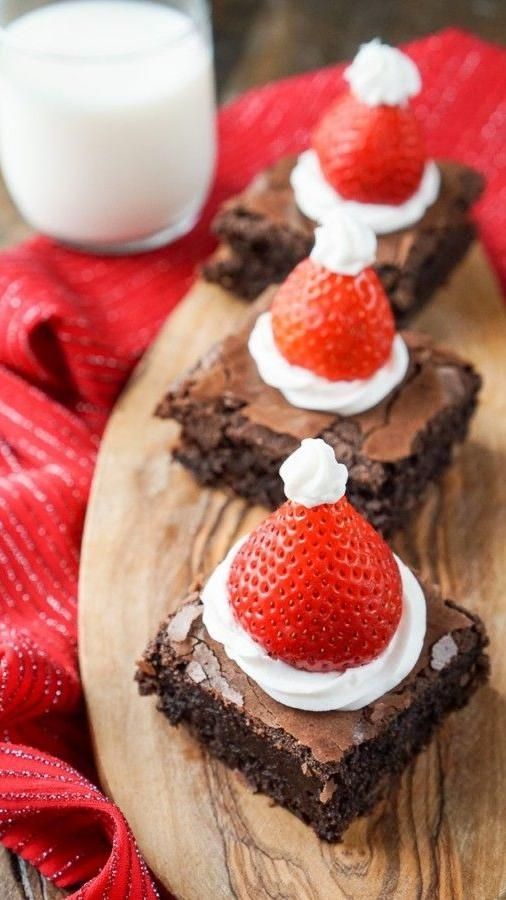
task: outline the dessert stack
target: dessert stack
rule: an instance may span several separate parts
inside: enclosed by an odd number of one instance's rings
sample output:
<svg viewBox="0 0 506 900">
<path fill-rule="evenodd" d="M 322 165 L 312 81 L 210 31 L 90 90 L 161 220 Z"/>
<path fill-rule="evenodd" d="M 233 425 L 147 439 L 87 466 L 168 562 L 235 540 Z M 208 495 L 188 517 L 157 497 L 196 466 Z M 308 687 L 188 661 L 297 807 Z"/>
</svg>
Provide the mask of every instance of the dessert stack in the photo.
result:
<svg viewBox="0 0 506 900">
<path fill-rule="evenodd" d="M 427 742 L 437 726 L 452 711 L 462 707 L 487 676 L 486 637 L 480 620 L 454 603 L 443 600 L 435 587 L 421 583 L 346 499 L 347 468 L 336 461 L 333 449 L 321 439 L 306 439 L 281 468 L 287 501 L 233 548 L 203 586 L 197 586 L 162 626 L 139 664 L 137 676 L 141 694 L 156 694 L 159 708 L 173 725 L 184 722 L 196 737 L 229 766 L 243 771 L 253 789 L 262 791 L 307 823 L 325 840 L 336 841 L 355 818 L 369 811 L 383 794 L 391 776 L 400 772 Z"/>
<path fill-rule="evenodd" d="M 450 461 L 453 447 L 464 439 L 476 402 L 481 379 L 469 363 L 417 332 L 398 332 L 384 288 L 373 266 L 377 243 L 372 229 L 345 210 L 336 210 L 316 232 L 316 242 L 310 256 L 295 268 L 278 289 L 269 289 L 252 307 L 246 325 L 215 348 L 171 388 L 157 410 L 160 416 L 175 418 L 183 426 L 175 457 L 191 470 L 202 484 L 229 487 L 249 501 L 275 508 L 284 500 L 278 468 L 304 437 L 321 437 L 333 447 L 336 457 L 349 467 L 349 498 L 374 525 L 387 534 L 408 521 L 430 482 L 437 478 Z"/>
<path fill-rule="evenodd" d="M 240 296 L 252 300 L 271 284 L 281 282 L 294 266 L 312 251 L 315 227 L 333 210 L 344 205 L 371 226 L 379 236 L 376 266 L 397 318 L 405 321 L 434 294 L 466 253 L 476 234 L 469 212 L 483 190 L 483 178 L 477 171 L 452 161 L 427 159 L 423 135 L 409 103 L 422 89 L 419 73 L 411 60 L 395 48 L 374 41 L 363 46 L 344 75 L 348 88 L 315 128 L 309 149 L 296 158 L 283 158 L 255 178 L 242 194 L 227 201 L 218 213 L 213 227 L 221 242 L 217 253 L 204 267 L 203 276 Z"/>
<path fill-rule="evenodd" d="M 156 694 L 159 707 L 173 725 L 183 721 L 209 750 L 329 841 L 339 840 L 351 821 L 370 811 L 386 790 L 391 776 L 403 771 L 449 713 L 462 707 L 488 676 L 487 637 L 480 619 L 424 582 L 392 552 L 385 538 L 411 519 L 427 488 L 451 461 L 454 448 L 465 439 L 480 387 L 480 377 L 469 362 L 416 331 L 399 330 L 401 323 L 425 303 L 466 252 L 476 232 L 468 211 L 482 189 L 481 175 L 459 164 L 430 159 L 411 100 L 422 88 L 415 63 L 397 49 L 375 41 L 363 46 L 345 73 L 347 88 L 314 128 L 309 148 L 296 159 L 281 160 L 220 210 L 215 225 L 222 245 L 204 268 L 205 276 L 253 302 L 244 326 L 217 346 L 169 388 L 156 413 L 182 425 L 175 457 L 204 485 L 226 488 L 268 508 L 263 522 L 233 546 L 205 583 L 195 584 L 149 645 L 135 676 L 142 694 Z"/>
</svg>

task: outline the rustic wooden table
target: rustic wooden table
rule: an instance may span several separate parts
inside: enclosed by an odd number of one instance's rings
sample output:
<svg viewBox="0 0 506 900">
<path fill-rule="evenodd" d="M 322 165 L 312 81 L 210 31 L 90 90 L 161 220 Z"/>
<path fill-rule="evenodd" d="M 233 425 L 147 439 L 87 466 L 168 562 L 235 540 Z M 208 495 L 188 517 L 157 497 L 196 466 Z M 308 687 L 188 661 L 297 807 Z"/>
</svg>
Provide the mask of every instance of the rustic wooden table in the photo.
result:
<svg viewBox="0 0 506 900">
<path fill-rule="evenodd" d="M 418 3 L 401 0 L 305 0 L 213 0 L 218 93 L 221 99 L 227 99 L 247 88 L 280 77 L 327 64 L 352 56 L 358 44 L 377 35 L 392 43 L 398 43 L 450 25 L 466 28 L 488 40 L 506 44 L 506 0 L 454 0 L 451 4 L 436 0 L 424 0 Z M 64 895 L 39 876 L 33 869 L 18 858 L 0 848 L 0 900 L 56 900 Z M 30 228 L 22 222 L 0 182 L 0 246 L 9 245 L 30 234 Z"/>
</svg>

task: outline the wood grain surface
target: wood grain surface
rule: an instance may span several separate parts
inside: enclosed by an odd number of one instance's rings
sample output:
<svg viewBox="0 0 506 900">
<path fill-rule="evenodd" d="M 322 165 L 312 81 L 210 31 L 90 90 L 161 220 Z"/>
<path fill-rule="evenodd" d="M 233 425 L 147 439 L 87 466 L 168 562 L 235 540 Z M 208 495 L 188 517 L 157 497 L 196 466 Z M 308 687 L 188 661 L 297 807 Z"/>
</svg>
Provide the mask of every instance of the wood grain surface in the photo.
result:
<svg viewBox="0 0 506 900">
<path fill-rule="evenodd" d="M 190 476 L 166 453 L 177 431 L 173 423 L 154 419 L 151 411 L 169 381 L 245 315 L 245 307 L 218 289 L 198 284 L 174 314 L 139 367 L 113 413 L 101 448 L 85 530 L 79 604 L 80 659 L 98 765 L 104 788 L 122 808 L 153 871 L 182 900 L 230 900 L 364 898 L 429 898 L 493 900 L 506 888 L 504 792 L 506 788 L 506 641 L 504 550 L 506 543 L 506 395 L 505 390 L 506 320 L 497 289 L 481 251 L 477 247 L 450 284 L 425 311 L 418 324 L 474 360 L 486 379 L 481 404 L 469 439 L 439 487 L 432 488 L 417 521 L 396 543 L 400 555 L 442 584 L 444 592 L 483 614 L 492 635 L 493 679 L 464 712 L 452 718 L 371 817 L 354 824 L 341 846 L 323 844 L 296 818 L 245 787 L 239 776 L 208 757 L 183 729 L 173 729 L 156 709 L 153 698 L 139 698 L 133 680 L 134 662 L 168 610 L 173 608 L 198 572 L 206 573 L 222 558 L 229 545 L 264 513 L 220 492 L 199 489 Z"/>
<path fill-rule="evenodd" d="M 0 859 L 0 896 L 1 900 L 43 900 L 56 900 L 66 895 L 47 881 L 31 866 L 15 855 L 3 849 Z"/>
</svg>

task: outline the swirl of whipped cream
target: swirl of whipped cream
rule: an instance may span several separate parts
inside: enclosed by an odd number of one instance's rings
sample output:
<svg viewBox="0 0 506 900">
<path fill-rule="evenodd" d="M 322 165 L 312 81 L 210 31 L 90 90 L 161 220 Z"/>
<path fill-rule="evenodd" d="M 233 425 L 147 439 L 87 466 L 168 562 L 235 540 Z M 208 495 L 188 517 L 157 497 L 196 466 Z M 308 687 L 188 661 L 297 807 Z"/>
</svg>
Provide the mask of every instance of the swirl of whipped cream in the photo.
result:
<svg viewBox="0 0 506 900">
<path fill-rule="evenodd" d="M 420 220 L 428 209 L 435 201 L 439 194 L 441 178 L 439 169 L 433 159 L 427 162 L 419 185 L 415 193 L 403 203 L 396 205 L 363 203 L 356 201 L 345 200 L 324 177 L 317 154 L 314 150 L 308 150 L 301 154 L 289 177 L 298 207 L 304 215 L 316 222 L 323 223 L 335 210 L 344 208 L 371 227 L 376 234 L 385 234 L 405 228 Z"/>
<path fill-rule="evenodd" d="M 248 339 L 249 351 L 255 362 L 260 376 L 265 383 L 279 390 L 293 407 L 348 416 L 354 415 L 374 407 L 397 387 L 405 377 L 409 364 L 409 353 L 402 337 L 398 333 L 394 338 L 389 359 L 370 378 L 347 381 L 331 381 L 300 366 L 290 364 L 283 356 L 276 345 L 272 329 L 270 311 L 258 317 Z"/>
<path fill-rule="evenodd" d="M 286 706 L 306 711 L 353 710 L 361 709 L 397 686 L 415 666 L 422 650 L 426 628 L 426 604 L 422 588 L 411 571 L 395 556 L 401 578 L 403 594 L 403 609 L 398 627 L 388 646 L 377 658 L 366 664 L 348 669 L 342 673 L 330 672 L 320 673 L 298 669 L 268 655 L 260 645 L 252 639 L 236 618 L 229 600 L 227 587 L 229 572 L 235 556 L 247 536 L 234 545 L 222 563 L 217 566 L 204 588 L 201 595 L 204 607 L 203 622 L 211 638 L 222 644 L 227 655 L 269 696 Z"/>
<path fill-rule="evenodd" d="M 324 223 L 315 229 L 315 244 L 310 254 L 310 258 L 332 272 L 345 275 L 355 276 L 373 263 L 376 257 L 377 241 L 373 229 L 344 207 L 335 207 L 326 218 Z"/>
<path fill-rule="evenodd" d="M 313 439 L 308 438 L 302 440 L 300 447 L 289 456 L 281 466 L 279 472 L 284 484 L 284 491 L 287 498 L 308 508 L 327 503 L 335 503 L 344 496 L 348 477 L 348 471 L 346 466 L 337 462 L 332 447 L 320 438 Z"/>
<path fill-rule="evenodd" d="M 377 38 L 361 46 L 350 66 L 344 71 L 344 78 L 348 83 L 353 94 L 360 102 L 372 107 L 383 104 L 394 106 L 406 103 L 409 99 L 419 93 L 422 85 L 419 71 L 415 63 L 399 49 L 383 43 Z"/>
</svg>

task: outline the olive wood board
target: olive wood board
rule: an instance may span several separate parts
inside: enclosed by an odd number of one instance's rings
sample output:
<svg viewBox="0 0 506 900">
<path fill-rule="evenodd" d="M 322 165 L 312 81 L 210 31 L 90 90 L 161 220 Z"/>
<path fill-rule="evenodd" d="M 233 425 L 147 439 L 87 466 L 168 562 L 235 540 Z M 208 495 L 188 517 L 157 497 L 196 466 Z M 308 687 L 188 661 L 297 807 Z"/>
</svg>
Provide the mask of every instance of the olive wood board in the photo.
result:
<svg viewBox="0 0 506 900">
<path fill-rule="evenodd" d="M 414 324 L 472 359 L 484 377 L 484 388 L 469 439 L 438 486 L 431 487 L 416 521 L 393 542 L 404 560 L 441 584 L 443 592 L 482 614 L 491 635 L 492 679 L 463 712 L 451 717 L 429 746 L 399 780 L 373 814 L 354 823 L 340 845 L 322 843 L 307 826 L 260 794 L 251 793 L 239 776 L 208 756 L 182 727 L 173 728 L 155 708 L 155 700 L 139 697 L 133 680 L 135 663 L 163 617 L 174 607 L 197 575 L 211 571 L 239 535 L 248 531 L 266 512 L 218 491 L 201 489 L 168 453 L 178 431 L 174 423 L 155 419 L 153 409 L 171 380 L 243 319 L 248 307 L 217 288 L 198 282 L 168 320 L 136 370 L 112 413 L 100 450 L 85 527 L 80 580 L 79 615 L 80 663 L 100 778 L 104 789 L 125 813 L 148 864 L 162 884 L 182 900 L 259 900 L 265 898 L 300 900 L 455 898 L 494 900 L 506 890 L 506 522 L 506 319 L 500 292 L 481 248 L 476 246 L 446 288 L 439 292 Z"/>
</svg>

